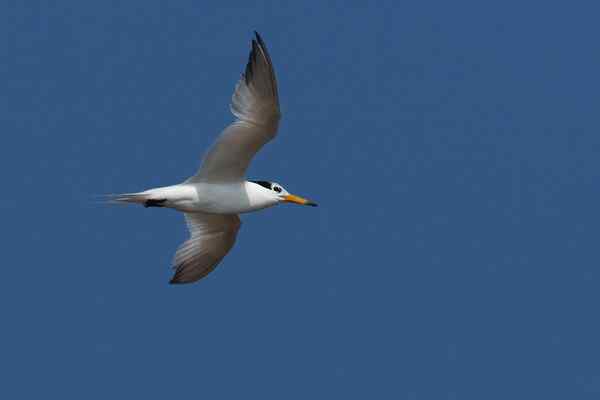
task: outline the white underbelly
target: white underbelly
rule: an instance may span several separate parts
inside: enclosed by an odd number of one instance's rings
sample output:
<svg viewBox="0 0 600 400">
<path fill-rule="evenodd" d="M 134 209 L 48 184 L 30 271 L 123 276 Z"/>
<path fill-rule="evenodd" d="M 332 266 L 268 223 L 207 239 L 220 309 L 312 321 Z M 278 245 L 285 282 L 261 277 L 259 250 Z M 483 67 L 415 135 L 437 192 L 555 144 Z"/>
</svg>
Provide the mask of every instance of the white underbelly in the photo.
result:
<svg viewBox="0 0 600 400">
<path fill-rule="evenodd" d="M 259 210 L 274 205 L 273 202 L 262 201 L 248 194 L 244 183 L 224 184 L 197 183 L 193 185 L 187 185 L 186 192 L 188 195 L 179 199 L 173 199 L 168 206 L 184 212 L 201 212 L 217 214 L 239 214 Z"/>
</svg>

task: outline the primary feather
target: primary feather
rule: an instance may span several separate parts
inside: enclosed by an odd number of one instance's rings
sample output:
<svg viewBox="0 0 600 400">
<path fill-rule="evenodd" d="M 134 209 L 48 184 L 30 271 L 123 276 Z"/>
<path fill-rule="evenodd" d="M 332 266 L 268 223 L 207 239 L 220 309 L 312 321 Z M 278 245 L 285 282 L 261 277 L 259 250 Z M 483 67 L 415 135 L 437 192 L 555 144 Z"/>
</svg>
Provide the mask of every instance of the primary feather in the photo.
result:
<svg viewBox="0 0 600 400">
<path fill-rule="evenodd" d="M 223 215 L 200 213 L 184 213 L 190 234 L 190 238 L 180 246 L 175 255 L 173 268 L 176 272 L 169 283 L 189 283 L 194 282 L 204 277 L 214 269 L 234 245 L 241 222 L 237 215 Z"/>
<path fill-rule="evenodd" d="M 256 39 L 252 40 L 252 47 L 244 74 L 238 82 L 232 96 L 231 111 L 236 118 L 220 135 L 205 156 L 197 174 L 190 178 L 185 182 L 218 182 L 239 181 L 243 179 L 249 164 L 253 157 L 262 146 L 274 138 L 277 132 L 280 115 L 277 85 L 274 69 L 266 47 L 260 36 L 255 31 Z"/>
</svg>

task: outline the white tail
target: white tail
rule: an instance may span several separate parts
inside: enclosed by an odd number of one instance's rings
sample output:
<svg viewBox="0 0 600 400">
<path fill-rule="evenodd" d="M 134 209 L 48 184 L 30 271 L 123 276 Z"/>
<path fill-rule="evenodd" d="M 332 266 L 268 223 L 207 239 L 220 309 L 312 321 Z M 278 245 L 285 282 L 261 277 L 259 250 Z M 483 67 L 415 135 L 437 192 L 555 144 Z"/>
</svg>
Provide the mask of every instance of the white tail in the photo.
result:
<svg viewBox="0 0 600 400">
<path fill-rule="evenodd" d="M 146 192 L 140 192 L 136 193 L 127 193 L 119 194 L 107 195 L 109 203 L 134 203 L 143 204 L 150 199 L 150 193 Z"/>
<path fill-rule="evenodd" d="M 126 203 L 142 204 L 146 207 L 164 207 L 168 206 L 166 203 L 168 199 L 177 199 L 178 194 L 181 190 L 179 185 L 174 185 L 176 186 L 154 188 L 141 192 L 117 194 L 107 196 L 109 203 L 115 203 L 119 204 Z"/>
</svg>

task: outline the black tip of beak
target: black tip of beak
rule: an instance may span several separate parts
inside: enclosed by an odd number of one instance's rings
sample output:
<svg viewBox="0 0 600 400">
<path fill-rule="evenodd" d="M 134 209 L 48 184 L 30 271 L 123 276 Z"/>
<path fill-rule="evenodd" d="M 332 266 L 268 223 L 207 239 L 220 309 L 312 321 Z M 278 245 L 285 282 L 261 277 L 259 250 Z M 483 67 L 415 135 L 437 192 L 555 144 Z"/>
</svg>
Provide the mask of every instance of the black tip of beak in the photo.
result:
<svg viewBox="0 0 600 400">
<path fill-rule="evenodd" d="M 318 206 L 317 203 L 310 201 L 309 201 L 304 205 L 309 206 L 316 207 Z"/>
</svg>

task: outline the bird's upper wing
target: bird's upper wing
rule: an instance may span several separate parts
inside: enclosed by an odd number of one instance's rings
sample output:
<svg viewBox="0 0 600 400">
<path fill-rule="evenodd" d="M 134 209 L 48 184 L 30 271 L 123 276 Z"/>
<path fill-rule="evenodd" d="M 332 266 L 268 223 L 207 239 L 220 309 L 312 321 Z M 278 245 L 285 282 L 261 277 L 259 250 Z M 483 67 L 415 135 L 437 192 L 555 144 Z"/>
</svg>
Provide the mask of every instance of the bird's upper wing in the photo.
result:
<svg viewBox="0 0 600 400">
<path fill-rule="evenodd" d="M 208 275 L 219 263 L 233 246 L 241 223 L 238 215 L 223 215 L 200 213 L 184 213 L 191 237 L 179 247 L 175 255 L 173 268 L 175 272 L 170 283 L 189 283 L 194 282 Z"/>
<path fill-rule="evenodd" d="M 252 40 L 252 47 L 244 74 L 238 82 L 232 97 L 231 110 L 237 119 L 223 131 L 205 156 L 198 173 L 185 182 L 217 182 L 238 181 L 242 179 L 252 158 L 262 146 L 275 137 L 280 117 L 277 83 L 272 63 L 266 47 L 260 36 L 255 31 L 256 39 Z"/>
</svg>

